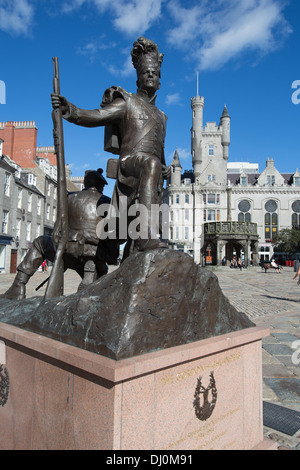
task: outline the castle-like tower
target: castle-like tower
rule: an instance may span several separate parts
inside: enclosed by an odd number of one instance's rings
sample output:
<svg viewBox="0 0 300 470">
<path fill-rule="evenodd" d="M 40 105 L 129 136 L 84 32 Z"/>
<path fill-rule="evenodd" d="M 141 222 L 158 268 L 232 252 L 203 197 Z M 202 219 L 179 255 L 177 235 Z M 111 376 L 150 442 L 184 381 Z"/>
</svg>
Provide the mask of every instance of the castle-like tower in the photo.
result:
<svg viewBox="0 0 300 470">
<path fill-rule="evenodd" d="M 191 98 L 192 117 L 191 140 L 191 149 L 193 169 L 196 184 L 204 184 L 211 182 L 222 184 L 226 183 L 226 167 L 229 156 L 230 134 L 230 117 L 226 105 L 225 105 L 218 127 L 216 123 L 208 122 L 204 129 L 203 123 L 204 98 L 199 96 Z"/>
<path fill-rule="evenodd" d="M 226 162 L 227 163 L 229 156 L 230 135 L 230 118 L 226 105 L 225 105 L 220 121 L 220 126 L 218 126 L 222 128 L 222 136 L 221 141 L 223 148 L 223 158 Z"/>
<path fill-rule="evenodd" d="M 218 126 L 215 121 L 203 124 L 204 98 L 198 95 L 197 89 L 197 96 L 191 98 L 192 117 L 191 138 L 192 170 L 182 171 L 179 154 L 176 148 L 171 166 L 171 176 L 164 194 L 164 199 L 170 206 L 169 241 L 170 247 L 187 252 L 194 257 L 195 263 L 210 264 L 220 264 L 223 258 L 231 260 L 233 255 L 241 256 L 246 266 L 250 263 L 251 258 L 254 264 L 261 258 L 267 260 L 271 259 L 276 234 L 283 228 L 300 227 L 300 171 L 282 175 L 275 167 L 274 160 L 268 157 L 265 169 L 259 175 L 258 164 L 236 162 L 228 163 L 229 155 L 231 119 L 225 104 Z"/>
<path fill-rule="evenodd" d="M 191 143 L 191 148 L 192 160 L 194 172 L 195 177 L 199 176 L 201 172 L 202 156 L 202 143 L 203 121 L 204 97 L 196 96 L 191 99 L 192 115 Z"/>
<path fill-rule="evenodd" d="M 203 126 L 204 97 L 197 95 L 191 99 L 192 117 L 191 140 L 191 149 L 193 170 L 182 174 L 182 169 L 177 148 L 171 164 L 171 175 L 167 191 L 171 214 L 170 227 L 170 242 L 176 246 L 184 246 L 185 250 L 193 254 L 195 261 L 200 263 L 201 250 L 204 240 L 204 223 L 208 221 L 225 219 L 227 214 L 226 210 L 227 198 L 226 188 L 227 182 L 227 162 L 229 154 L 230 136 L 230 117 L 225 105 L 218 125 L 214 122 L 209 122 Z"/>
</svg>

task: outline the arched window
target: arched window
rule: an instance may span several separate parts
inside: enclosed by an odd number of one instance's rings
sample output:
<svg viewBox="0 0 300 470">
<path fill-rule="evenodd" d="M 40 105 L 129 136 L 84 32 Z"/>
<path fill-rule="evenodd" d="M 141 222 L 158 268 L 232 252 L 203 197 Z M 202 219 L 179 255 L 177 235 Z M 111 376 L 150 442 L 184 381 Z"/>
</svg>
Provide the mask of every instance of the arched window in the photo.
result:
<svg viewBox="0 0 300 470">
<path fill-rule="evenodd" d="M 240 211 L 238 215 L 238 222 L 251 222 L 251 212 L 250 214 L 251 205 L 249 201 L 247 200 L 243 200 L 239 202 L 238 207 L 239 211 Z"/>
<path fill-rule="evenodd" d="M 245 213 L 240 212 L 238 215 L 238 222 L 251 222 L 251 214 L 249 212 Z"/>
<path fill-rule="evenodd" d="M 277 212 L 278 206 L 275 200 L 270 200 L 266 202 L 265 207 L 266 212 L 265 215 L 265 239 L 268 240 L 272 240 L 276 239 L 276 237 L 278 230 L 278 216 Z"/>
<path fill-rule="evenodd" d="M 298 200 L 293 202 L 292 207 L 293 212 L 292 215 L 292 228 L 296 228 L 296 229 L 300 230 L 300 200 Z"/>
</svg>

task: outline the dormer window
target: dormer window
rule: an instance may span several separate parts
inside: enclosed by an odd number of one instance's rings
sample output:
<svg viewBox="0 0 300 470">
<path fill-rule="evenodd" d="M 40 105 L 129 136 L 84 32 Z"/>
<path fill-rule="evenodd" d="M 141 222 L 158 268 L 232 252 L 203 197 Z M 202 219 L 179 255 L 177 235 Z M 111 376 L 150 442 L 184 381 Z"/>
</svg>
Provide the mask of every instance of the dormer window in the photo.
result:
<svg viewBox="0 0 300 470">
<path fill-rule="evenodd" d="M 292 181 L 293 186 L 300 187 L 300 173 L 297 168 L 296 171 L 293 176 Z"/>
<path fill-rule="evenodd" d="M 36 184 L 36 176 L 32 174 L 28 174 L 28 184 L 31 185 L 35 186 Z"/>
<path fill-rule="evenodd" d="M 268 186 L 275 186 L 275 175 L 267 175 L 267 182 Z"/>
<path fill-rule="evenodd" d="M 247 186 L 247 178 L 246 176 L 242 176 L 240 179 L 241 186 Z"/>
</svg>

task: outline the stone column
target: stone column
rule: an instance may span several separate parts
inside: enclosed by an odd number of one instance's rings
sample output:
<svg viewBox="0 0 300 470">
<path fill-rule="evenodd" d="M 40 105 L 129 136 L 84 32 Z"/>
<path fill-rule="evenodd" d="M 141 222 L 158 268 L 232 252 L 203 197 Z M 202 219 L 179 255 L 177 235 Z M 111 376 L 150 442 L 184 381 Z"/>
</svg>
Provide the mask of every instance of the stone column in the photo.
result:
<svg viewBox="0 0 300 470">
<path fill-rule="evenodd" d="M 245 267 L 248 267 L 250 264 L 250 240 L 246 240 L 248 241 L 244 241 L 243 243 L 245 258 L 245 263 L 244 261 Z"/>
<path fill-rule="evenodd" d="M 222 264 L 223 253 L 223 249 L 227 242 L 223 240 L 217 240 L 217 246 L 216 244 L 217 252 L 217 266 L 221 266 Z"/>
<path fill-rule="evenodd" d="M 231 204 L 231 200 L 232 190 L 231 186 L 227 186 L 226 188 L 227 194 L 227 221 L 230 221 L 230 223 L 232 219 L 231 212 L 232 208 Z"/>
<path fill-rule="evenodd" d="M 252 243 L 253 247 L 253 266 L 259 266 L 259 258 L 258 245 L 259 245 L 258 241 L 256 241 Z"/>
</svg>

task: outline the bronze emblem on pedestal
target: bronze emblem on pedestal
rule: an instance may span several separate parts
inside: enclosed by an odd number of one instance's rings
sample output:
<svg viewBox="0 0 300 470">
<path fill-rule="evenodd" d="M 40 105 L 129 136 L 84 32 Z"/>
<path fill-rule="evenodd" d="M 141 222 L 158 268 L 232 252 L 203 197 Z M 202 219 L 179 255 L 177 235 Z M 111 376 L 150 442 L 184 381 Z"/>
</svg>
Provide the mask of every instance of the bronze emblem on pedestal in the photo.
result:
<svg viewBox="0 0 300 470">
<path fill-rule="evenodd" d="M 197 384 L 194 395 L 194 400 L 193 404 L 195 411 L 196 416 L 199 420 L 204 421 L 208 419 L 212 414 L 216 404 L 217 398 L 217 393 L 216 384 L 213 371 L 210 374 L 210 380 L 209 385 L 205 388 L 202 384 L 202 376 L 198 377 Z"/>
<path fill-rule="evenodd" d="M 7 368 L 2 365 L 0 365 L 0 406 L 4 406 L 6 403 L 8 399 L 9 389 L 9 376 Z"/>
</svg>

